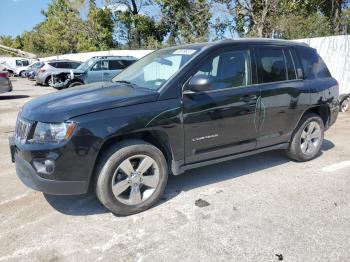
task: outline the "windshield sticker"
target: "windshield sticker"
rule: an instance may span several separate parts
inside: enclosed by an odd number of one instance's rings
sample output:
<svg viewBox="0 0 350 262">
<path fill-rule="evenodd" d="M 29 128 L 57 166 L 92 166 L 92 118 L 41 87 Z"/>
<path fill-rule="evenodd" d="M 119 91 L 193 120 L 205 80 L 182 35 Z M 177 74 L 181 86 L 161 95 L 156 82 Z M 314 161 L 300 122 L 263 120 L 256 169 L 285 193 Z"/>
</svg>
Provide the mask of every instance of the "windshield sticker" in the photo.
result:
<svg viewBox="0 0 350 262">
<path fill-rule="evenodd" d="M 173 53 L 173 54 L 182 55 L 191 55 L 197 51 L 198 50 L 190 49 L 177 49 L 179 50 L 175 50 Z"/>
</svg>

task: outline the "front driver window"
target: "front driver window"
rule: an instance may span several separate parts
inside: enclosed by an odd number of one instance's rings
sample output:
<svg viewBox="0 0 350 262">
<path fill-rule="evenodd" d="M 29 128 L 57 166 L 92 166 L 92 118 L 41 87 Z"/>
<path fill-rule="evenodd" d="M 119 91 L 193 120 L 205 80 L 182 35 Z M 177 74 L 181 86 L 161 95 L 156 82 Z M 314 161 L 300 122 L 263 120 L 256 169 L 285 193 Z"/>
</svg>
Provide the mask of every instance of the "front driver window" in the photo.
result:
<svg viewBox="0 0 350 262">
<path fill-rule="evenodd" d="M 109 70 L 109 66 L 108 61 L 98 61 L 91 69 L 91 71 L 96 71 Z"/>
<path fill-rule="evenodd" d="M 195 75 L 205 75 L 210 77 L 213 88 L 213 90 L 228 88 L 235 88 L 250 85 L 250 59 L 249 50 L 236 50 L 234 51 L 226 52 L 214 57 L 201 66 Z"/>
</svg>

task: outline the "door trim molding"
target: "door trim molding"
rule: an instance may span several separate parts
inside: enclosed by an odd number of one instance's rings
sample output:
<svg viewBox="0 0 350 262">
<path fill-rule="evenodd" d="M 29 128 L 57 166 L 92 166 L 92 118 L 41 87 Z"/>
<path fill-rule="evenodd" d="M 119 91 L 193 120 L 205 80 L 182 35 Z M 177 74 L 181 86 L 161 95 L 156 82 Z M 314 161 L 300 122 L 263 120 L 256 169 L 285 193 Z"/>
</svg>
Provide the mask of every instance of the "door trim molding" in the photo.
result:
<svg viewBox="0 0 350 262">
<path fill-rule="evenodd" d="M 182 174 L 186 171 L 192 169 L 214 164 L 231 160 L 239 158 L 257 154 L 269 151 L 281 149 L 288 149 L 289 145 L 289 143 L 283 143 L 276 145 L 258 149 L 236 154 L 208 160 L 191 164 L 186 165 L 182 165 L 181 162 L 176 161 L 172 161 L 171 170 L 174 175 L 178 175 Z"/>
</svg>

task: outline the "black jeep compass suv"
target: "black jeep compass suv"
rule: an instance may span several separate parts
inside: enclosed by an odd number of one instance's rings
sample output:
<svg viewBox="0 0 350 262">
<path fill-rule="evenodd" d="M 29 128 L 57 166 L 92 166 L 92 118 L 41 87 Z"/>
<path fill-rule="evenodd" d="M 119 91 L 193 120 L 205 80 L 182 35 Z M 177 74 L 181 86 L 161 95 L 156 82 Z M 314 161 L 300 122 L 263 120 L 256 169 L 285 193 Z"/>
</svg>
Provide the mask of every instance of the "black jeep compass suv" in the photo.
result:
<svg viewBox="0 0 350 262">
<path fill-rule="evenodd" d="M 315 50 L 304 44 L 278 40 L 245 39 L 172 47 L 153 52 L 129 67 L 108 83 L 95 83 L 40 97 L 26 104 L 19 113 L 14 137 L 10 139 L 12 157 L 16 164 L 17 175 L 29 187 L 50 194 L 82 194 L 87 192 L 90 185 L 94 187 L 99 201 L 115 214 L 126 215 L 143 211 L 158 201 L 166 186 L 168 174 L 179 175 L 189 169 L 270 150 L 284 149 L 289 157 L 297 161 L 307 161 L 317 157 L 322 144 L 325 130 L 336 121 L 338 110 L 338 85 Z"/>
</svg>

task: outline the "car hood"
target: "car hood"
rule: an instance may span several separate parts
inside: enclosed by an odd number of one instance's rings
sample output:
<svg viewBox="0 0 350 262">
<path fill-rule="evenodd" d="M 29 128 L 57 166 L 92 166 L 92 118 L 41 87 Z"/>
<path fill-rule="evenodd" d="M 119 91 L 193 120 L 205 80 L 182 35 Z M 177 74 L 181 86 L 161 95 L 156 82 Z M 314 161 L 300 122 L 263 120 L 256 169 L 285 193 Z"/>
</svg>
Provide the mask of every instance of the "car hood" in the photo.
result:
<svg viewBox="0 0 350 262">
<path fill-rule="evenodd" d="M 62 122 L 76 116 L 113 108 L 155 101 L 158 99 L 159 93 L 155 91 L 135 87 L 118 83 L 94 83 L 87 85 L 79 86 L 57 92 L 37 98 L 25 104 L 22 110 L 21 116 L 26 119 L 34 121 L 49 122 Z"/>
</svg>

